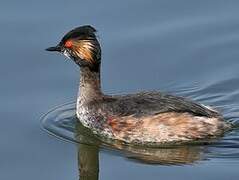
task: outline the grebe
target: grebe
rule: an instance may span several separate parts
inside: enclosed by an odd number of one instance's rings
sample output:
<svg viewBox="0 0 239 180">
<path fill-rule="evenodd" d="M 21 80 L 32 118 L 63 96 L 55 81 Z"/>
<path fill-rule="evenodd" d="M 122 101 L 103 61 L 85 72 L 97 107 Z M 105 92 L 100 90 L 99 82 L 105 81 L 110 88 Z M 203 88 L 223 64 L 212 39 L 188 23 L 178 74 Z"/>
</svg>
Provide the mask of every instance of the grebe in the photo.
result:
<svg viewBox="0 0 239 180">
<path fill-rule="evenodd" d="M 222 115 L 215 110 L 182 97 L 175 96 L 159 92 L 140 92 L 135 94 L 111 96 L 103 94 L 101 90 L 100 75 L 101 53 L 100 45 L 96 37 L 96 30 L 92 26 L 86 25 L 72 30 L 65 35 L 57 46 L 48 48 L 45 50 L 59 52 L 71 59 L 80 67 L 80 85 L 77 100 L 76 111 L 77 117 L 84 126 L 90 129 L 96 134 L 102 137 L 121 141 L 125 143 L 144 144 L 183 143 L 201 140 L 210 139 L 222 135 L 229 126 L 223 119 Z"/>
</svg>

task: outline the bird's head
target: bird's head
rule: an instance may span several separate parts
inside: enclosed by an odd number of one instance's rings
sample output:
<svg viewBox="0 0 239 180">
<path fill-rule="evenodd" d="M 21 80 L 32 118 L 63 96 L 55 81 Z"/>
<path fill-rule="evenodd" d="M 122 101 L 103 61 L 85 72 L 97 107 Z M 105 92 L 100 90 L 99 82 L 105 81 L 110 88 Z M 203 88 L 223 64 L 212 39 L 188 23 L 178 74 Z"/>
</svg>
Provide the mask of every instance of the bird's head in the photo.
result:
<svg viewBox="0 0 239 180">
<path fill-rule="evenodd" d="M 45 50 L 50 51 L 55 51 L 59 52 L 63 54 L 67 57 L 71 59 L 77 64 L 82 67 L 86 66 L 95 71 L 98 71 L 100 65 L 101 57 L 101 50 L 100 45 L 95 35 L 96 31 L 92 26 L 86 25 L 85 26 L 81 26 L 74 29 L 68 32 L 62 39 L 59 44 L 53 47 L 50 47 Z"/>
</svg>

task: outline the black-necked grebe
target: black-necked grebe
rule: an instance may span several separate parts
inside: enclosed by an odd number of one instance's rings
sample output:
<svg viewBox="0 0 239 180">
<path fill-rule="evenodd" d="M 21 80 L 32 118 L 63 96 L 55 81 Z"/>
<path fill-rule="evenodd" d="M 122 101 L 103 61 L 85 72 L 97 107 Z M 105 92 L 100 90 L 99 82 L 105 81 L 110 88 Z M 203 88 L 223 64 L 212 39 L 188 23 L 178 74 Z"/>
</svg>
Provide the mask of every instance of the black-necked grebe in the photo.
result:
<svg viewBox="0 0 239 180">
<path fill-rule="evenodd" d="M 222 135 L 229 126 L 218 112 L 208 107 L 191 101 L 182 97 L 178 97 L 158 92 L 143 92 L 134 94 L 114 96 L 104 95 L 101 90 L 100 79 L 101 49 L 95 34 L 96 30 L 90 26 L 82 26 L 72 30 L 66 34 L 57 46 L 45 49 L 49 51 L 58 51 L 74 61 L 80 68 L 80 84 L 76 112 L 78 118 L 81 123 L 92 130 L 96 134 L 105 137 L 129 143 L 146 144 L 171 143 L 180 143 L 213 138 Z"/>
</svg>

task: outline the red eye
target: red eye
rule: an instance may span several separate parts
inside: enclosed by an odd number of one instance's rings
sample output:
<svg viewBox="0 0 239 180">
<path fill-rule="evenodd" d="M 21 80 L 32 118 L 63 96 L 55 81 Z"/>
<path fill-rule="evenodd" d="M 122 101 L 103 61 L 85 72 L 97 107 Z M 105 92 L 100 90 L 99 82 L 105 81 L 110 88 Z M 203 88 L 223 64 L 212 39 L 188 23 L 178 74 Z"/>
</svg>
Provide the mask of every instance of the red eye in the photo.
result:
<svg viewBox="0 0 239 180">
<path fill-rule="evenodd" d="M 67 40 L 65 43 L 65 47 L 70 48 L 71 48 L 73 44 L 71 40 Z"/>
</svg>

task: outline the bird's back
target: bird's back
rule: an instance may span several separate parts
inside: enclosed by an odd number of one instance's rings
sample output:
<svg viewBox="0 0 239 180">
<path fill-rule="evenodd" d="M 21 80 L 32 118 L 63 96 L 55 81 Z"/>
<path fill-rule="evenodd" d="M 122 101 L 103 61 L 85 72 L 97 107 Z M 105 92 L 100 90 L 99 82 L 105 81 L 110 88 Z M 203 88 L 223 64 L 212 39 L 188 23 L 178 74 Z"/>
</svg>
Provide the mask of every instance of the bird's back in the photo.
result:
<svg viewBox="0 0 239 180">
<path fill-rule="evenodd" d="M 177 96 L 170 95 L 165 93 L 155 92 L 139 92 L 141 93 L 116 96 L 107 96 L 102 102 L 101 106 L 105 108 L 106 111 L 110 111 L 114 114 L 123 115 L 131 115 L 135 117 L 147 116 L 170 112 L 184 113 L 188 113 L 195 116 L 214 117 L 220 117 L 220 114 L 215 110 L 206 106 L 199 104 L 185 98 Z"/>
</svg>

